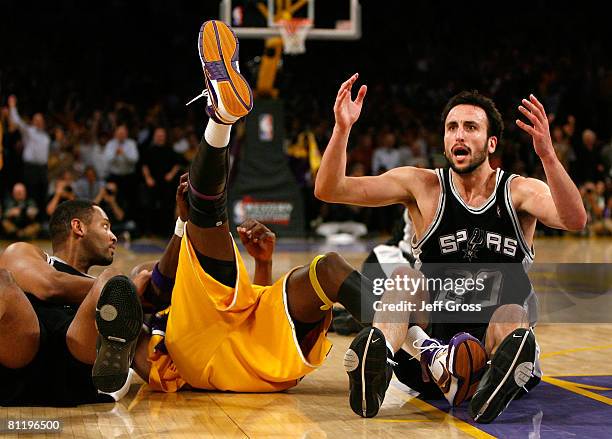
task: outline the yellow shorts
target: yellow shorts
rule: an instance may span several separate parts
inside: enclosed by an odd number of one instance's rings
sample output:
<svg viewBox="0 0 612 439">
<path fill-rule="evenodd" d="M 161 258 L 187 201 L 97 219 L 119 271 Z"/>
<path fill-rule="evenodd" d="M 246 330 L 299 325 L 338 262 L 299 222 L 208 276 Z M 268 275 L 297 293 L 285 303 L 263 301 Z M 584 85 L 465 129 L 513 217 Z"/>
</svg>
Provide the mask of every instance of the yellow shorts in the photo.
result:
<svg viewBox="0 0 612 439">
<path fill-rule="evenodd" d="M 305 355 L 302 351 L 297 340 L 294 324 L 289 314 L 287 302 L 286 285 L 290 272 L 270 286 L 252 285 L 241 257 L 234 243 L 238 275 L 235 288 L 225 286 L 208 275 L 201 267 L 186 233 L 182 240 L 177 272 L 165 336 L 165 343 L 169 356 L 154 350 L 160 338 L 151 339 L 149 359 L 152 365 L 149 383 L 155 389 L 165 391 L 177 391 L 185 382 L 195 388 L 239 392 L 268 392 L 281 391 L 295 386 L 302 377 L 316 369 L 325 359 L 332 345 L 326 336 L 332 318 L 330 310 L 318 328 L 318 336 L 312 349 Z"/>
</svg>

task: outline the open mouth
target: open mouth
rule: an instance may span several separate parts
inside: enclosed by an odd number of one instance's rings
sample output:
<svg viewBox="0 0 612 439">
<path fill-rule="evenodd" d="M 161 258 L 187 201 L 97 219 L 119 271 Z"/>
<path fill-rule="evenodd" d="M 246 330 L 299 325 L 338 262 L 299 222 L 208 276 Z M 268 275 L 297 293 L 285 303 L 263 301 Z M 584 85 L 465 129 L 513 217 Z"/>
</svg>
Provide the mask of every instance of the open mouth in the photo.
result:
<svg viewBox="0 0 612 439">
<path fill-rule="evenodd" d="M 458 157 L 463 157 L 469 155 L 469 149 L 463 146 L 457 146 L 453 148 L 452 152 L 453 156 Z"/>
</svg>

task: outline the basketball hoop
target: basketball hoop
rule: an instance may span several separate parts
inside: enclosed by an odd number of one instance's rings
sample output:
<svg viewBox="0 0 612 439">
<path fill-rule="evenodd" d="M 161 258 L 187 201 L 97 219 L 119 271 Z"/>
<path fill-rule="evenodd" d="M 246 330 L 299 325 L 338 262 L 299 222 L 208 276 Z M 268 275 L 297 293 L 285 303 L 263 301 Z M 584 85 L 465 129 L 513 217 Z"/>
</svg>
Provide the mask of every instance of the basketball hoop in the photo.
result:
<svg viewBox="0 0 612 439">
<path fill-rule="evenodd" d="M 312 21 L 305 18 L 291 18 L 289 19 L 282 19 L 277 21 L 276 23 L 279 27 L 280 32 L 283 42 L 283 53 L 292 55 L 305 53 L 306 49 L 305 44 L 306 37 L 310 28 L 312 27 Z"/>
</svg>

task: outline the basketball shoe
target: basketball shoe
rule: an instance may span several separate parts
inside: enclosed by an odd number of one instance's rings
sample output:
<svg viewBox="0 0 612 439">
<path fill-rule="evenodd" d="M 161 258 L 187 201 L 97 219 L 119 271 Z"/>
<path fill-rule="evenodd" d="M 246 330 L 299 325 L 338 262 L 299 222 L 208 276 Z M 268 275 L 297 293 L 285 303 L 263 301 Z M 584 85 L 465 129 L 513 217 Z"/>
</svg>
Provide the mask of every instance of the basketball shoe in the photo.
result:
<svg viewBox="0 0 612 439">
<path fill-rule="evenodd" d="M 430 338 L 423 340 L 417 340 L 414 344 L 415 348 L 421 350 L 420 362 L 423 373 L 423 381 L 427 382 L 433 380 L 440 389 L 451 406 L 457 406 L 474 394 L 477 388 L 479 380 L 485 370 L 487 359 L 486 351 L 479 340 L 467 333 L 462 332 L 455 335 L 450 341 L 448 345 L 443 345 L 439 340 Z"/>
<path fill-rule="evenodd" d="M 535 336 L 532 329 L 518 328 L 506 337 L 499 346 L 492 358 L 489 367 L 485 372 L 469 405 L 469 414 L 478 423 L 489 423 L 498 417 L 513 399 L 523 391 L 528 391 L 527 384 L 531 381 L 534 374 L 534 364 L 536 356 L 536 345 Z"/>
<path fill-rule="evenodd" d="M 344 357 L 344 366 L 349 378 L 349 397 L 351 409 L 360 416 L 368 418 L 373 417 L 378 413 L 393 374 L 392 367 L 395 363 L 389 358 L 391 354 L 388 349 L 384 335 L 378 328 L 370 327 L 360 331 L 351 344 Z"/>
<path fill-rule="evenodd" d="M 198 50 L 203 69 L 206 88 L 202 93 L 186 104 L 188 105 L 202 97 L 207 97 L 208 102 L 206 108 L 206 114 L 217 123 L 228 125 L 232 124 L 249 113 L 253 106 L 252 90 L 247 82 L 240 72 L 238 60 L 239 54 L 239 43 L 234 31 L 222 21 L 213 20 L 202 23 L 198 39 Z"/>
<path fill-rule="evenodd" d="M 103 393 L 113 393 L 122 388 L 129 376 L 129 371 L 134 355 L 136 346 L 143 322 L 143 312 L 135 286 L 129 278 L 123 275 L 118 275 L 111 278 L 102 289 L 96 308 L 96 323 L 98 331 L 97 354 L 92 370 L 92 378 L 95 387 Z"/>
</svg>

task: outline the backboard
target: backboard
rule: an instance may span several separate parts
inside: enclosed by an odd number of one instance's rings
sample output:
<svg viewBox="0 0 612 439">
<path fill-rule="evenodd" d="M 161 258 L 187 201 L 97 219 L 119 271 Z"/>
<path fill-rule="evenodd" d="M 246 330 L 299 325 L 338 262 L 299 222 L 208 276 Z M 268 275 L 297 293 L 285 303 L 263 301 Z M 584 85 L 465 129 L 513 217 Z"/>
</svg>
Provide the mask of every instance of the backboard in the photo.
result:
<svg viewBox="0 0 612 439">
<path fill-rule="evenodd" d="M 320 0 L 316 2 L 312 0 L 222 0 L 220 6 L 220 19 L 232 26 L 240 38 L 264 39 L 281 35 L 280 30 L 282 20 L 294 18 L 300 18 L 310 20 L 311 24 L 306 36 L 307 39 L 329 40 L 358 40 L 361 36 L 361 8 L 358 0 Z"/>
</svg>

